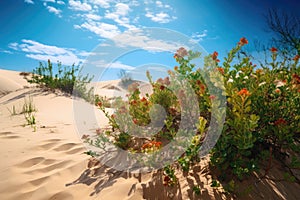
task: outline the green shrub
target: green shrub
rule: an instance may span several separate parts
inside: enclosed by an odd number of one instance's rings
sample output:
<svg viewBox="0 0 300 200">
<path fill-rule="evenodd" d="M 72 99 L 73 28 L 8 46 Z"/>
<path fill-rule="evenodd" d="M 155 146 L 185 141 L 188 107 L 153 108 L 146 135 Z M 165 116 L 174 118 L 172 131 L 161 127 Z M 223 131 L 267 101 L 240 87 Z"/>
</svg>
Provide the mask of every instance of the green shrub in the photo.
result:
<svg viewBox="0 0 300 200">
<path fill-rule="evenodd" d="M 299 62 L 300 56 L 296 56 L 289 61 L 283 60 L 277 60 L 277 52 L 276 48 L 271 48 L 271 61 L 257 69 L 256 65 L 251 62 L 249 57 L 245 56 L 238 60 L 234 58 L 248 41 L 243 37 L 236 46 L 228 54 L 221 66 L 219 64 L 218 53 L 216 52 L 204 58 L 205 63 L 203 69 L 196 69 L 191 60 L 200 56 L 200 54 L 180 48 L 174 56 L 179 65 L 175 67 L 173 71 L 169 71 L 169 77 L 154 82 L 147 71 L 147 76 L 153 88 L 153 93 L 142 98 L 136 82 L 129 87 L 128 102 L 120 100 L 114 115 L 109 115 L 105 111 L 103 102 L 98 105 L 108 118 L 112 129 L 110 136 L 114 137 L 116 145 L 126 150 L 132 148 L 136 152 L 147 154 L 152 151 L 143 151 L 143 145 L 134 145 L 137 140 L 135 133 L 140 131 L 134 125 L 144 126 L 152 122 L 151 109 L 154 105 L 159 104 L 166 110 L 166 117 L 162 129 L 156 134 L 150 137 L 140 138 L 144 144 L 160 144 L 154 150 L 156 152 L 178 134 L 179 126 L 183 112 L 182 106 L 190 100 L 183 102 L 189 92 L 195 93 L 198 101 L 197 105 L 201 111 L 198 122 L 194 125 L 196 130 L 184 153 L 178 158 L 175 164 L 169 165 L 164 168 L 165 180 L 165 185 L 175 185 L 176 179 L 174 165 L 178 166 L 184 171 L 188 171 L 193 164 L 199 162 L 199 152 L 203 141 L 214 127 L 210 127 L 211 122 L 222 122 L 220 117 L 225 112 L 224 108 L 226 104 L 226 117 L 223 130 L 216 144 L 210 153 L 212 166 L 221 174 L 220 181 L 226 181 L 227 185 L 225 189 L 230 192 L 234 192 L 237 188 L 237 180 L 242 180 L 264 166 L 266 176 L 272 164 L 272 158 L 289 151 L 299 152 L 300 102 L 300 73 Z M 186 80 L 191 86 L 193 91 L 189 91 L 185 88 L 180 90 L 180 84 Z M 193 117 L 194 107 L 186 107 L 187 113 Z M 294 159 L 291 165 L 299 165 L 298 160 Z M 214 187 L 218 186 L 219 182 L 215 181 L 212 185 Z M 220 99 L 223 94 L 225 100 Z"/>
<path fill-rule="evenodd" d="M 83 76 L 77 76 L 79 70 L 79 66 L 75 66 L 74 64 L 70 67 L 63 67 L 60 61 L 57 65 L 57 70 L 54 70 L 53 65 L 49 59 L 46 65 L 41 62 L 39 63 L 39 67 L 33 70 L 31 79 L 26 79 L 30 83 L 35 83 L 41 86 L 52 90 L 57 89 L 61 90 L 63 92 L 77 96 L 83 98 L 91 103 L 93 101 L 92 94 L 92 88 L 87 89 L 87 84 L 93 79 L 89 75 Z"/>
</svg>

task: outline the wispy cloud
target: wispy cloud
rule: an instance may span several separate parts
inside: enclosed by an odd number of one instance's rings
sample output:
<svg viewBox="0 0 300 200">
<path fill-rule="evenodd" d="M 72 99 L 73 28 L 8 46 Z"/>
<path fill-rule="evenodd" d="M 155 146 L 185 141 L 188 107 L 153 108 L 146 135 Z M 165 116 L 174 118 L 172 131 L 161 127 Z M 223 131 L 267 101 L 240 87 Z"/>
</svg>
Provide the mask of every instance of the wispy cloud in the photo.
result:
<svg viewBox="0 0 300 200">
<path fill-rule="evenodd" d="M 59 61 L 63 63 L 61 64 L 67 65 L 78 64 L 82 62 L 83 62 L 83 57 L 79 57 L 80 52 L 74 49 L 58 47 L 57 46 L 47 45 L 31 40 L 23 39 L 21 44 L 17 43 L 13 43 L 9 44 L 9 48 L 13 49 L 14 50 L 20 51 L 25 53 L 27 58 L 28 57 L 37 60 L 42 61 L 46 61 L 49 59 L 53 61 Z"/>
<path fill-rule="evenodd" d="M 120 32 L 117 26 L 116 25 L 100 22 L 91 21 L 87 21 L 80 25 L 74 25 L 74 28 L 79 29 L 85 29 L 94 33 L 100 37 L 105 38 L 111 38 L 119 34 Z"/>
<path fill-rule="evenodd" d="M 173 20 L 177 18 L 173 16 L 172 17 L 168 14 L 164 12 L 154 13 L 147 11 L 146 15 L 145 16 L 149 18 L 153 21 L 159 23 L 168 23 Z"/>
<path fill-rule="evenodd" d="M 171 40 L 173 39 L 169 37 L 169 41 L 148 36 L 150 34 L 146 32 L 141 29 L 133 29 L 135 30 L 127 31 L 125 32 L 120 34 L 113 38 L 111 38 L 115 44 L 116 45 L 120 47 L 126 47 L 130 46 L 136 48 L 140 48 L 149 51 L 158 52 L 169 51 L 174 52 L 180 47 L 184 45 Z M 155 32 L 157 33 L 153 33 L 154 35 L 159 33 Z"/>
<path fill-rule="evenodd" d="M 116 69 L 133 70 L 135 68 L 132 66 L 127 65 L 120 62 L 115 62 L 110 64 L 106 67 Z"/>
<path fill-rule="evenodd" d="M 109 8 L 110 6 L 110 2 L 112 2 L 112 0 L 90 0 L 89 2 L 94 5 L 99 6 L 103 8 Z"/>
<path fill-rule="evenodd" d="M 69 7 L 71 10 L 78 11 L 90 11 L 92 10 L 92 6 L 89 4 L 85 2 L 81 3 L 81 1 L 71 0 L 69 0 Z"/>
<path fill-rule="evenodd" d="M 144 2 L 146 6 L 145 10 L 146 12 L 145 16 L 154 22 L 161 23 L 168 23 L 176 19 L 178 18 L 174 16 L 173 16 L 171 12 L 173 11 L 173 9 L 170 5 L 166 4 L 165 5 L 162 1 L 158 1 L 146 0 Z"/>
<path fill-rule="evenodd" d="M 53 0 L 41 0 L 45 2 L 55 3 L 57 1 Z"/>
<path fill-rule="evenodd" d="M 65 5 L 65 2 L 63 1 L 58 0 L 56 3 L 60 5 Z"/>
<path fill-rule="evenodd" d="M 98 15 L 94 14 L 85 14 L 85 17 L 90 20 L 94 20 L 97 21 L 101 19 L 102 17 Z"/>
<path fill-rule="evenodd" d="M 53 13 L 59 17 L 61 17 L 61 12 L 63 12 L 59 9 L 54 8 L 56 7 L 50 6 L 48 6 L 46 7 L 49 12 L 52 13 Z"/>
<path fill-rule="evenodd" d="M 14 53 L 8 50 L 0 49 L 0 53 L 12 54 Z"/>
<path fill-rule="evenodd" d="M 192 39 L 196 42 L 198 42 L 203 41 L 203 37 L 204 39 L 207 35 L 207 30 L 204 30 L 204 31 L 200 33 L 198 32 L 197 32 L 192 35 Z"/>
<path fill-rule="evenodd" d="M 32 0 L 24 0 L 24 2 L 30 4 L 34 4 L 34 1 Z"/>
<path fill-rule="evenodd" d="M 105 17 L 105 18 L 114 20 L 118 25 L 131 29 L 129 28 L 135 28 L 135 26 L 131 25 L 130 26 L 130 21 L 128 17 L 129 11 L 130 13 L 130 9 L 129 5 L 122 3 L 117 3 L 115 6 L 115 10 L 112 12 L 106 12 Z"/>
</svg>

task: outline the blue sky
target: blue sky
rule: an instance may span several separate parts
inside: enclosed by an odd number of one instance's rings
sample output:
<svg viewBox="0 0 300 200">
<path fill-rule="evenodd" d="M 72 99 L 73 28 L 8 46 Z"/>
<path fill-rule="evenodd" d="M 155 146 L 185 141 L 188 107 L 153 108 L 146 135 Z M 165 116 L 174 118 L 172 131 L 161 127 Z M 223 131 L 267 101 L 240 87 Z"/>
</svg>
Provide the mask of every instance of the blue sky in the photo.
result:
<svg viewBox="0 0 300 200">
<path fill-rule="evenodd" d="M 166 69 L 172 67 L 176 64 L 172 57 L 175 50 L 184 44 L 177 40 L 178 33 L 184 35 L 203 47 L 205 52 L 211 53 L 218 50 L 221 59 L 238 42 L 241 37 L 246 37 L 250 43 L 247 50 L 251 52 L 253 41 L 257 39 L 264 42 L 268 41 L 272 35 L 264 30 L 266 25 L 263 15 L 270 8 L 277 8 L 297 14 L 297 10 L 300 6 L 297 1 L 279 0 L 242 0 L 189 0 L 185 1 L 181 0 L 154 1 L 150 0 L 119 0 L 115 1 L 109 0 L 0 0 L 0 68 L 23 71 L 30 71 L 37 66 L 40 61 L 44 62 L 49 59 L 55 63 L 59 60 L 66 65 L 80 62 L 87 66 L 98 56 L 96 67 L 104 68 L 110 66 L 111 70 L 105 74 L 105 79 L 117 79 L 117 72 L 121 69 L 132 70 L 137 67 L 142 66 L 158 65 Z M 171 39 L 163 37 L 168 30 L 175 31 Z M 154 34 L 149 27 L 156 28 Z M 161 48 L 155 51 L 149 47 Z M 112 44 L 114 48 L 107 48 Z M 189 47 L 185 41 L 185 46 Z M 106 54 L 116 54 L 108 56 Z M 120 56 L 121 51 L 124 55 Z"/>
</svg>

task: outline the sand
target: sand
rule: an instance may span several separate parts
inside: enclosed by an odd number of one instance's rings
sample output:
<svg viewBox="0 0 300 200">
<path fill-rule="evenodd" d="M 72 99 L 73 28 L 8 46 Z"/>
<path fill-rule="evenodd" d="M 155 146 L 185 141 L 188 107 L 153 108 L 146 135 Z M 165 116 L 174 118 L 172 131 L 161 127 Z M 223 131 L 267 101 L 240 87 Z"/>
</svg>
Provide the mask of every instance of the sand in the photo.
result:
<svg viewBox="0 0 300 200">
<path fill-rule="evenodd" d="M 185 174 L 177 171 L 178 183 L 173 187 L 164 186 L 162 172 L 157 171 L 146 174 L 131 174 L 110 169 L 97 161 L 84 154 L 87 150 L 81 138 L 82 134 L 89 133 L 94 133 L 96 129 L 107 126 L 108 121 L 99 109 L 80 100 L 58 93 L 47 92 L 28 84 L 18 72 L 4 70 L 0 70 L 0 175 L 0 200 L 7 200 L 27 199 L 48 200 L 95 199 L 114 200 L 129 199 L 133 200 L 146 199 L 232 199 L 230 195 L 224 193 L 222 187 L 214 188 L 210 187 L 213 177 L 208 166 L 208 157 L 202 159 L 200 163 Z M 300 186 L 296 183 L 289 183 L 283 182 L 279 184 L 268 181 L 257 184 L 258 188 L 244 199 L 296 199 Z M 86 133 L 79 132 L 74 119 L 74 106 L 77 102 L 94 111 L 96 121 L 85 123 Z M 97 83 L 97 94 L 110 98 L 116 95 L 126 95 L 126 90 L 119 85 L 120 80 Z M 26 121 L 23 114 L 19 114 L 22 110 L 25 99 L 31 97 L 36 110 L 34 114 L 36 121 L 36 126 L 25 125 Z M 197 195 L 191 190 L 194 184 L 201 186 L 201 195 Z"/>
</svg>

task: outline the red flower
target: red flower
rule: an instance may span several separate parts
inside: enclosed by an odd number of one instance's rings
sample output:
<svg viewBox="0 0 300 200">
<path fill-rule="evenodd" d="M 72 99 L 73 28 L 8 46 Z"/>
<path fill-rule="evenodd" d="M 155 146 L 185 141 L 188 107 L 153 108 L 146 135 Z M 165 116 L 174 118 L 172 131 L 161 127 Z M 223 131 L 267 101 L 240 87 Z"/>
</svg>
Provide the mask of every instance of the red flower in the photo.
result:
<svg viewBox="0 0 300 200">
<path fill-rule="evenodd" d="M 129 103 L 132 105 L 137 105 L 137 101 L 135 100 L 133 100 Z"/>
<path fill-rule="evenodd" d="M 250 92 L 245 88 L 241 89 L 238 93 L 238 95 L 243 96 L 249 96 L 250 94 Z"/>
<path fill-rule="evenodd" d="M 171 180 L 169 176 L 165 176 L 163 181 L 163 185 L 166 185 L 164 186 L 168 185 L 170 185 L 168 184 L 172 181 Z"/>
<path fill-rule="evenodd" d="M 277 48 L 273 47 L 269 50 L 273 53 L 276 53 L 278 51 Z"/>
<path fill-rule="evenodd" d="M 134 124 L 138 124 L 138 121 L 135 117 L 133 120 Z"/>
<path fill-rule="evenodd" d="M 160 88 L 160 90 L 164 90 L 165 88 L 165 86 L 161 85 Z"/>
<path fill-rule="evenodd" d="M 238 45 L 242 46 L 246 44 L 248 44 L 248 40 L 244 37 L 242 37 L 238 43 Z"/>
<path fill-rule="evenodd" d="M 97 105 L 100 107 L 102 107 L 103 103 L 102 105 L 102 102 L 98 102 Z"/>
<path fill-rule="evenodd" d="M 217 67 L 219 68 L 215 68 L 222 74 L 224 74 L 224 69 L 221 67 Z"/>
<path fill-rule="evenodd" d="M 280 93 L 282 91 L 278 88 L 276 89 L 275 90 L 276 93 Z"/>
<path fill-rule="evenodd" d="M 154 147 L 159 148 L 161 147 L 162 143 L 161 142 L 151 141 L 147 143 L 145 143 L 142 147 L 142 149 L 146 149 Z"/>
<path fill-rule="evenodd" d="M 211 95 L 208 97 L 212 100 L 214 100 L 216 97 L 217 96 Z"/>
<path fill-rule="evenodd" d="M 204 84 L 202 84 L 201 83 L 200 88 L 201 93 L 204 93 L 206 88 Z"/>
<path fill-rule="evenodd" d="M 296 56 L 292 59 L 297 62 L 300 58 L 300 55 L 294 55 Z"/>
<path fill-rule="evenodd" d="M 295 78 L 295 83 L 296 81 L 299 85 L 300 83 L 300 76 L 296 74 L 293 74 L 292 76 L 294 80 Z"/>
<path fill-rule="evenodd" d="M 215 60 L 217 60 L 218 52 L 214 51 L 212 55 L 212 59 Z"/>
<path fill-rule="evenodd" d="M 274 122 L 274 125 L 278 126 L 281 125 L 286 125 L 287 123 L 287 121 L 282 118 L 280 118 Z"/>
</svg>

